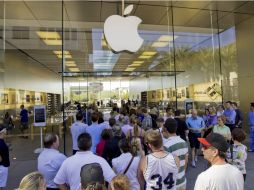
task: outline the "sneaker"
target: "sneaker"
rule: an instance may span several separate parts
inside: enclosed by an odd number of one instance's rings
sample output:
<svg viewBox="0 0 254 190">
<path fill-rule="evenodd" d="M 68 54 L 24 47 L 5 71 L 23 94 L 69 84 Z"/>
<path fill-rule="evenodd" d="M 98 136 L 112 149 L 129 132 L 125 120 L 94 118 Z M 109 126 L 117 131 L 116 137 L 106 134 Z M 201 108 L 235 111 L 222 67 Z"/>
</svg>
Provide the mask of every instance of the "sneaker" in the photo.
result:
<svg viewBox="0 0 254 190">
<path fill-rule="evenodd" d="M 191 166 L 195 168 L 196 166 L 196 164 L 194 160 L 193 160 L 191 165 L 193 165 Z"/>
<path fill-rule="evenodd" d="M 195 155 L 194 161 L 197 162 L 198 161 L 198 157 L 196 156 Z"/>
</svg>

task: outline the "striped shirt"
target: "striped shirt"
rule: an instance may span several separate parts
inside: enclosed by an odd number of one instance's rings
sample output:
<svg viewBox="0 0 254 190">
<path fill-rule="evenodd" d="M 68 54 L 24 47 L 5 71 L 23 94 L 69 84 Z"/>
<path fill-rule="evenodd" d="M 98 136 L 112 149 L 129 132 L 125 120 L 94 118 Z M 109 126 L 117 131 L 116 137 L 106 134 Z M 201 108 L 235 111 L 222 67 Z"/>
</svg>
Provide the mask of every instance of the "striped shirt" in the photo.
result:
<svg viewBox="0 0 254 190">
<path fill-rule="evenodd" d="M 171 153 L 179 158 L 180 162 L 180 167 L 178 173 L 176 185 L 178 188 L 186 183 L 185 170 L 185 157 L 187 153 L 188 155 L 188 146 L 186 142 L 178 136 L 172 136 L 167 139 L 163 139 L 163 145 L 165 150 Z"/>
</svg>

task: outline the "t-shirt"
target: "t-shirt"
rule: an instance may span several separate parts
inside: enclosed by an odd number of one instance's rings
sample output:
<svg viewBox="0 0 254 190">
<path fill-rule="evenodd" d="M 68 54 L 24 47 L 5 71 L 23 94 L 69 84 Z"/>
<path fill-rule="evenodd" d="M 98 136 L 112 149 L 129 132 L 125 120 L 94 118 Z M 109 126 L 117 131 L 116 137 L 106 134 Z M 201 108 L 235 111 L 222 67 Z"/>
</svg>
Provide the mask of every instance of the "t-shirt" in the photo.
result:
<svg viewBox="0 0 254 190">
<path fill-rule="evenodd" d="M 138 167 L 139 165 L 140 157 L 135 157 L 132 162 L 128 170 L 125 175 L 127 176 L 130 181 L 131 185 L 131 189 L 135 190 L 139 190 L 140 189 L 140 185 L 138 181 L 137 174 Z M 129 163 L 132 158 L 132 157 L 131 153 L 123 153 L 118 157 L 113 159 L 112 162 L 113 168 L 116 172 L 118 174 L 123 174 Z"/>
<path fill-rule="evenodd" d="M 227 159 L 229 163 L 235 166 L 244 174 L 246 174 L 245 162 L 247 158 L 247 147 L 245 145 L 241 144 L 233 144 L 232 154 L 229 148 L 227 152 Z M 232 158 L 233 156 L 233 160 Z"/>
<path fill-rule="evenodd" d="M 86 130 L 86 129 L 88 126 L 80 121 L 76 121 L 73 125 L 72 123 L 71 129 L 71 133 L 72 137 L 73 145 L 72 149 L 75 150 L 79 150 L 77 143 L 78 137 L 81 134 L 87 131 Z"/>
<path fill-rule="evenodd" d="M 57 184 L 67 184 L 70 188 L 70 190 L 80 190 L 80 173 L 81 167 L 87 164 L 94 163 L 99 163 L 102 168 L 105 181 L 110 182 L 115 175 L 114 171 L 111 168 L 106 161 L 106 160 L 96 155 L 95 155 L 90 151 L 82 151 L 78 152 L 74 155 L 66 159 L 63 163 L 53 181 Z"/>
<path fill-rule="evenodd" d="M 213 132 L 216 133 L 218 133 L 225 137 L 228 135 L 231 135 L 230 128 L 226 126 L 225 125 L 221 127 L 222 126 L 215 125 L 213 128 Z"/>
<path fill-rule="evenodd" d="M 178 171 L 176 186 L 181 186 L 185 184 L 186 183 L 185 170 L 185 158 L 188 153 L 188 146 L 187 144 L 181 137 L 177 136 L 172 136 L 167 139 L 163 139 L 163 145 L 165 150 L 171 153 L 179 158 L 180 162 L 180 167 Z"/>
<path fill-rule="evenodd" d="M 101 138 L 101 134 L 103 129 L 102 128 L 99 124 L 95 123 L 93 123 L 93 124 L 86 128 L 86 132 L 90 134 L 92 138 L 92 144 L 91 151 L 94 153 L 96 153 L 96 147 L 99 142 L 100 142 Z"/>
<path fill-rule="evenodd" d="M 212 166 L 208 169 L 200 174 L 199 175 L 196 181 L 195 185 L 194 190 L 243 190 L 244 188 L 244 181 L 242 173 L 235 167 L 229 164 L 225 164 L 223 165 L 214 165 Z"/>
</svg>

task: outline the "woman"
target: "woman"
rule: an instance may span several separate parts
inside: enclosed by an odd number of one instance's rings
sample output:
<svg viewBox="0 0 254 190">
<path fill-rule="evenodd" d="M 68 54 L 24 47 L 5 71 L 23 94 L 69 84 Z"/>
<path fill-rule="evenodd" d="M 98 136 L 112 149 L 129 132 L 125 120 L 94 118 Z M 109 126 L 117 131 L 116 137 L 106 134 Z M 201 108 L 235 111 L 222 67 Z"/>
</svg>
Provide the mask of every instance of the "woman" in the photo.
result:
<svg viewBox="0 0 254 190">
<path fill-rule="evenodd" d="M 216 125 L 213 127 L 213 131 L 214 133 L 218 133 L 224 136 L 227 141 L 230 141 L 231 139 L 231 133 L 229 127 L 228 127 L 225 125 L 224 124 L 226 121 L 226 117 L 222 115 L 223 116 L 219 116 L 217 120 L 218 121 L 218 125 Z"/>
<path fill-rule="evenodd" d="M 110 184 L 110 186 L 111 190 L 131 190 L 130 185 L 130 183 L 128 179 L 125 175 L 120 174 L 120 175 L 115 176 L 112 180 Z"/>
<path fill-rule="evenodd" d="M 113 169 L 116 173 L 117 174 L 123 174 L 127 176 L 129 178 L 131 186 L 131 189 L 140 190 L 140 185 L 138 181 L 137 174 L 140 158 L 139 156 L 134 157 L 130 152 L 131 147 L 130 146 L 129 142 L 125 139 L 123 139 L 119 141 L 119 147 L 121 151 L 122 154 L 118 157 L 113 159 L 112 162 Z"/>
<path fill-rule="evenodd" d="M 7 132 L 12 130 L 14 126 L 12 119 L 8 112 L 6 112 L 3 120 L 3 123 L 7 131 Z"/>
<path fill-rule="evenodd" d="M 46 190 L 46 184 L 44 180 L 44 178 L 42 174 L 38 172 L 33 172 L 28 174 L 21 180 L 18 190 Z"/>
<path fill-rule="evenodd" d="M 132 147 L 137 147 L 133 149 L 132 150 L 132 154 L 136 155 L 137 154 L 142 155 L 143 153 L 144 139 L 145 135 L 145 131 L 141 128 L 140 128 L 138 124 L 140 124 L 139 119 L 137 118 L 131 118 L 130 121 L 130 125 L 134 128 L 130 130 L 129 130 L 126 137 L 128 137 L 127 138 L 131 144 Z"/>
</svg>

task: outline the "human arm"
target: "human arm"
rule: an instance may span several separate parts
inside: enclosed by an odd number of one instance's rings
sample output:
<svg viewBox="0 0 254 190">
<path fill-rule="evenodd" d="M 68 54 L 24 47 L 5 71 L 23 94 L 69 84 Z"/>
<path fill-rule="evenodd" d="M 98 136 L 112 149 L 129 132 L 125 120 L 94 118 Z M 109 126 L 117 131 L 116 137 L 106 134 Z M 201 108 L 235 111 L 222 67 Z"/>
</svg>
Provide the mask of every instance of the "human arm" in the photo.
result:
<svg viewBox="0 0 254 190">
<path fill-rule="evenodd" d="M 60 190 L 69 190 L 70 188 L 65 184 L 59 184 L 58 186 Z"/>
<path fill-rule="evenodd" d="M 138 171 L 138 175 L 137 175 L 140 186 L 140 189 L 143 190 L 144 190 L 145 180 L 143 174 L 146 168 L 147 162 L 146 164 L 147 160 L 146 162 L 146 156 L 143 156 L 140 161 L 139 164 Z"/>
<path fill-rule="evenodd" d="M 185 173 L 187 171 L 188 161 L 188 156 L 189 158 L 188 152 L 185 156 L 185 167 L 184 165 Z"/>
</svg>

